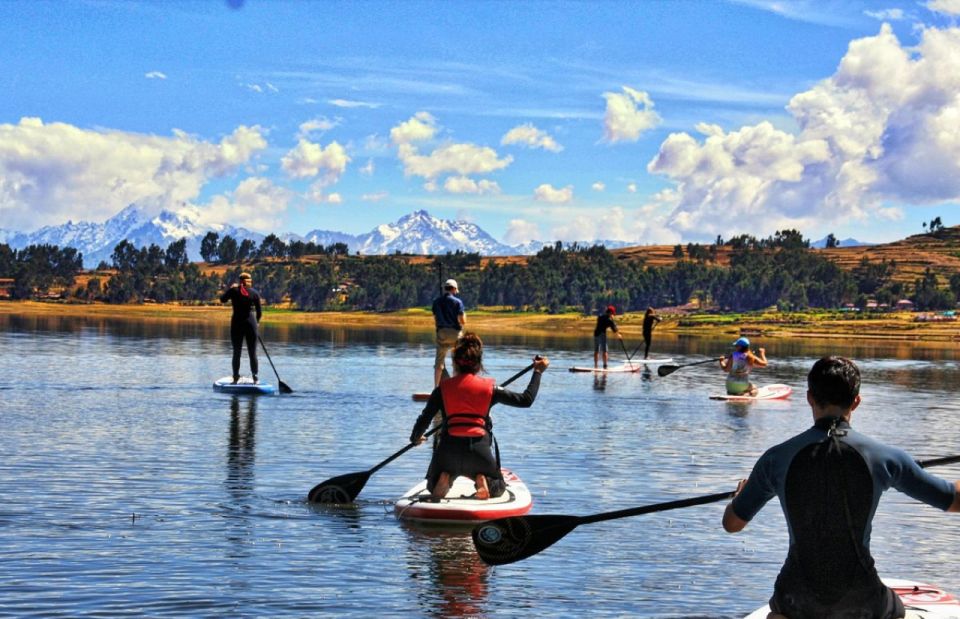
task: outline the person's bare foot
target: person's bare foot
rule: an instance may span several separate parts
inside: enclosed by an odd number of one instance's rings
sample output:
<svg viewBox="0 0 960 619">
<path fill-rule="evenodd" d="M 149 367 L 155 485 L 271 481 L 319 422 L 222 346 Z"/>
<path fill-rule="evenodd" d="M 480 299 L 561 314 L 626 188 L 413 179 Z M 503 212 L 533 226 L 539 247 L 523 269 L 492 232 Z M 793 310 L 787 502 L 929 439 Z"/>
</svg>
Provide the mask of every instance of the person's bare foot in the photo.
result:
<svg viewBox="0 0 960 619">
<path fill-rule="evenodd" d="M 476 499 L 485 500 L 490 498 L 490 494 L 487 483 L 485 474 L 480 474 L 475 477 Z"/>
<path fill-rule="evenodd" d="M 451 484 L 450 474 L 446 472 L 441 472 L 430 496 L 435 499 L 443 499 L 449 491 Z"/>
</svg>

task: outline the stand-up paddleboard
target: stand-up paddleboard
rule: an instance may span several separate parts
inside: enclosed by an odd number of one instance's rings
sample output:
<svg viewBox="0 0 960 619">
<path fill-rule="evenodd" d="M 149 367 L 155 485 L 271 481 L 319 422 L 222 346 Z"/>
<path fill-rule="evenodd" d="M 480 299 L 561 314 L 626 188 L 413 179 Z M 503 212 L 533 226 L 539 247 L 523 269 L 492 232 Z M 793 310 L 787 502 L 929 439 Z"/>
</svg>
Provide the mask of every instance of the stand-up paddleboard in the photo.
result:
<svg viewBox="0 0 960 619">
<path fill-rule="evenodd" d="M 906 610 L 906 619 L 960 619 L 960 602 L 952 595 L 937 587 L 906 580 L 883 578 L 884 585 L 895 591 L 900 598 Z M 770 611 L 767 605 L 750 614 L 744 619 L 765 619 Z"/>
<path fill-rule="evenodd" d="M 737 402 L 747 402 L 761 400 L 771 400 L 784 399 L 790 396 L 792 389 L 790 386 L 783 384 L 774 384 L 758 388 L 757 394 L 752 396 L 748 395 L 739 395 L 717 394 L 709 395 L 710 399 Z"/>
<path fill-rule="evenodd" d="M 276 390 L 274 386 L 268 383 L 254 383 L 253 379 L 249 377 L 241 377 L 236 384 L 233 384 L 232 377 L 224 377 L 213 382 L 213 389 L 220 392 L 234 394 L 260 394 L 267 395 L 274 394 Z"/>
<path fill-rule="evenodd" d="M 633 373 L 641 371 L 646 366 L 653 366 L 665 364 L 674 362 L 672 358 L 650 358 L 645 360 L 639 359 L 635 359 L 630 362 L 626 362 L 619 366 L 613 366 L 606 368 L 598 368 L 583 366 L 576 366 L 569 368 L 570 372 L 620 373 Z"/>
<path fill-rule="evenodd" d="M 395 514 L 398 519 L 439 524 L 460 524 L 469 525 L 493 519 L 524 515 L 529 512 L 532 506 L 532 496 L 523 481 L 511 471 L 501 468 L 507 488 L 500 497 L 481 500 L 475 498 L 475 489 L 473 480 L 461 476 L 455 480 L 445 498 L 437 502 L 431 502 L 429 493 L 426 489 L 426 479 L 416 485 L 395 503 Z"/>
</svg>

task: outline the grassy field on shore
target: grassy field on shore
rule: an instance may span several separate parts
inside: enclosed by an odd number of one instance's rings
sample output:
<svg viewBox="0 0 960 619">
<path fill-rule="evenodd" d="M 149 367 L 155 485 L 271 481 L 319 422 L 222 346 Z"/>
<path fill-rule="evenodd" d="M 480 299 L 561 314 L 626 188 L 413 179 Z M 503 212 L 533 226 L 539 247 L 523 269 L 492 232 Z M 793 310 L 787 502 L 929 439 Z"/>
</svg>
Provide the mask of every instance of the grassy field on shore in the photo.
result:
<svg viewBox="0 0 960 619">
<path fill-rule="evenodd" d="M 785 313 L 768 311 L 737 314 L 699 313 L 687 314 L 663 314 L 664 320 L 657 328 L 658 332 L 711 336 L 739 334 L 797 338 L 812 337 L 861 338 L 903 340 L 946 341 L 960 340 L 960 321 L 918 321 L 916 313 L 904 312 L 873 314 L 815 311 Z M 202 306 L 163 304 L 116 305 L 98 303 L 78 304 L 58 302 L 0 301 L 0 316 L 61 316 L 150 321 L 155 320 L 183 320 L 209 322 L 223 322 L 229 319 L 230 308 L 216 305 Z M 381 328 L 428 332 L 433 330 L 432 314 L 425 307 L 392 312 L 307 312 L 278 308 L 266 308 L 264 321 L 280 324 L 357 328 Z M 593 329 L 596 317 L 575 313 L 552 314 L 486 309 L 476 309 L 467 312 L 467 327 L 486 332 L 541 334 L 556 336 L 582 337 Z M 625 336 L 640 337 L 643 313 L 629 313 L 616 318 Z"/>
</svg>

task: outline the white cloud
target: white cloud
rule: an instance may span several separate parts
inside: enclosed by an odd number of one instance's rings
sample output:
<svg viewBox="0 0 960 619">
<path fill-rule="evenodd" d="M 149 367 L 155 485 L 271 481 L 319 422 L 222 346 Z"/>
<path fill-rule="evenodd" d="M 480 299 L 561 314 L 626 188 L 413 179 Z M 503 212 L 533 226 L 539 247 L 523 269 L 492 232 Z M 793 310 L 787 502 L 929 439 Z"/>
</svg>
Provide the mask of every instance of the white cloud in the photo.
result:
<svg viewBox="0 0 960 619">
<path fill-rule="evenodd" d="M 361 196 L 361 200 L 371 202 L 379 202 L 385 199 L 389 196 L 388 192 L 384 191 L 374 193 L 364 194 Z"/>
<path fill-rule="evenodd" d="M 381 104 L 377 103 L 342 99 L 331 99 L 326 102 L 336 107 L 347 108 L 366 108 L 375 109 L 381 107 Z"/>
<path fill-rule="evenodd" d="M 363 175 L 368 176 L 372 176 L 375 170 L 375 166 L 373 158 L 369 158 L 366 164 L 360 168 L 359 167 L 359 172 Z"/>
<path fill-rule="evenodd" d="M 531 148 L 541 148 L 553 152 L 559 152 L 563 150 L 563 146 L 557 143 L 554 138 L 547 133 L 535 127 L 533 124 L 528 123 L 511 128 L 501 139 L 501 145 L 517 144 Z"/>
<path fill-rule="evenodd" d="M 954 203 L 960 196 L 960 28 L 924 29 L 919 45 L 905 50 L 886 23 L 877 35 L 852 41 L 835 74 L 792 98 L 788 107 L 799 129 L 795 134 L 776 129 L 767 121 L 726 133 L 711 125 L 698 126 L 706 137 L 701 142 L 686 133 L 670 134 L 647 169 L 674 180 L 679 202 L 669 221 L 673 227 L 706 236 L 740 232 L 747 222 L 755 233 L 766 234 L 788 227 L 798 228 L 876 216 L 898 216 L 887 203 L 923 204 Z"/>
<path fill-rule="evenodd" d="M 218 143 L 203 140 L 180 131 L 174 131 L 171 138 L 105 129 L 90 130 L 63 123 L 44 123 L 40 118 L 22 118 L 18 124 L 0 124 L 0 210 L 5 228 L 28 230 L 44 225 L 60 224 L 67 220 L 102 221 L 132 203 L 150 204 L 162 208 L 196 200 L 203 186 L 212 178 L 225 175 L 250 162 L 253 157 L 268 146 L 261 127 L 240 126 Z"/>
<path fill-rule="evenodd" d="M 343 201 L 341 194 L 336 192 L 328 195 L 327 201 L 332 204 L 341 204 Z"/>
<path fill-rule="evenodd" d="M 331 142 L 326 148 L 305 139 L 300 139 L 297 146 L 286 154 L 281 160 L 281 166 L 288 175 L 293 178 L 307 178 L 321 175 L 320 181 L 325 185 L 336 183 L 345 171 L 347 165 L 351 159 L 347 154 L 345 148 L 335 141 Z"/>
<path fill-rule="evenodd" d="M 299 127 L 297 137 L 304 138 L 311 136 L 314 132 L 324 133 L 338 126 L 343 120 L 339 118 L 329 119 L 323 116 L 303 122 Z"/>
<path fill-rule="evenodd" d="M 307 201 L 318 204 L 328 203 L 331 204 L 339 204 L 343 202 L 341 194 L 337 193 L 326 193 L 327 184 L 322 179 L 311 184 L 303 196 Z"/>
<path fill-rule="evenodd" d="M 606 92 L 602 95 L 606 100 L 606 110 L 604 120 L 604 140 L 611 143 L 625 141 L 634 142 L 638 140 L 643 132 L 659 125 L 662 120 L 653 109 L 654 105 L 652 100 L 647 93 L 623 85 L 623 93 Z"/>
<path fill-rule="evenodd" d="M 601 182 L 602 181 L 598 181 L 594 183 L 593 183 L 591 187 L 594 191 L 601 192 L 605 191 L 606 186 L 605 183 Z"/>
<path fill-rule="evenodd" d="M 416 114 L 408 120 L 401 123 L 391 129 L 390 136 L 393 144 L 399 145 L 430 140 L 434 137 L 438 129 L 435 118 L 427 112 L 421 111 Z"/>
<path fill-rule="evenodd" d="M 627 186 L 627 191 L 630 193 L 636 193 L 637 191 L 637 187 L 636 183 L 629 183 Z"/>
<path fill-rule="evenodd" d="M 535 200 L 556 204 L 567 203 L 573 199 L 573 187 L 569 185 L 563 188 L 558 189 L 549 184 L 542 184 L 534 190 L 534 196 Z"/>
<path fill-rule="evenodd" d="M 240 84 L 249 90 L 259 93 L 263 93 L 264 91 L 263 87 L 258 84 L 252 83 L 244 83 Z"/>
<path fill-rule="evenodd" d="M 471 178 L 463 176 L 452 176 L 447 178 L 444 184 L 444 188 L 448 193 L 461 194 L 496 194 L 500 193 L 500 186 L 495 182 L 484 179 L 477 181 Z"/>
<path fill-rule="evenodd" d="M 866 16 L 882 21 L 896 21 L 904 19 L 905 15 L 904 11 L 899 8 L 891 8 L 887 9 L 883 9 L 874 11 L 868 10 L 863 11 Z"/>
<path fill-rule="evenodd" d="M 521 219 L 511 219 L 508 223 L 504 236 L 504 242 L 511 245 L 519 245 L 534 240 L 538 240 L 540 236 L 538 224 Z"/>
<path fill-rule="evenodd" d="M 240 182 L 235 190 L 230 194 L 216 196 L 207 204 L 200 208 L 201 222 L 211 224 L 219 224 L 228 222 L 234 225 L 259 230 L 276 230 L 282 223 L 282 217 L 293 195 L 288 189 L 274 185 L 270 180 L 260 177 L 249 177 Z"/>
<path fill-rule="evenodd" d="M 680 235 L 667 227 L 663 215 L 657 213 L 656 205 L 649 205 L 639 209 L 628 210 L 618 206 L 606 208 L 598 212 L 594 209 L 577 211 L 562 217 L 552 217 L 551 220 L 565 222 L 551 228 L 549 238 L 567 242 L 613 240 L 635 243 L 674 244 L 680 241 Z"/>
<path fill-rule="evenodd" d="M 507 167 L 514 159 L 509 156 L 500 159 L 494 149 L 467 143 L 452 143 L 437 148 L 428 155 L 421 155 L 413 145 L 400 143 L 397 154 L 404 165 L 404 175 L 420 176 L 426 179 L 432 179 L 444 174 L 451 173 L 462 176 L 489 173 Z"/>
<path fill-rule="evenodd" d="M 960 15 L 960 0 L 930 0 L 926 3 L 926 7 L 932 11 L 952 16 L 956 16 Z"/>
<path fill-rule="evenodd" d="M 145 74 L 146 79 L 155 79 L 166 80 L 168 76 L 162 72 L 158 71 L 150 71 Z"/>
</svg>

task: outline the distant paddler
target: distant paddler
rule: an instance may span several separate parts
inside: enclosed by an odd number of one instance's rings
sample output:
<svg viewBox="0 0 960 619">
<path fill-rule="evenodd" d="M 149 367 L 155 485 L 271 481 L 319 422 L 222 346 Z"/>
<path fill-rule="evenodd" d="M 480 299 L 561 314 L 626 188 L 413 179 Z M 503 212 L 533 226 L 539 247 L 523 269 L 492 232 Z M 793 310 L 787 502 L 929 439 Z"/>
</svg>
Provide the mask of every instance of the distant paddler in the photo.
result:
<svg viewBox="0 0 960 619">
<path fill-rule="evenodd" d="M 476 498 L 481 500 L 502 495 L 505 489 L 499 458 L 499 449 L 495 457 L 493 447 L 492 423 L 489 413 L 491 407 L 496 404 L 527 408 L 534 403 L 540 384 L 540 375 L 547 369 L 549 362 L 546 358 L 538 357 L 534 359 L 531 380 L 523 394 L 498 387 L 493 378 L 481 377 L 483 346 L 479 337 L 472 333 L 466 333 L 458 339 L 453 352 L 454 376 L 443 380 L 432 393 L 426 405 L 416 421 L 410 436 L 410 442 L 416 445 L 424 441 L 423 434 L 436 414 L 440 413 L 442 417 L 439 443 L 435 448 L 426 476 L 428 490 L 435 500 L 445 497 L 455 479 L 460 475 L 475 481 Z"/>
<path fill-rule="evenodd" d="M 434 368 L 434 387 L 438 387 L 445 372 L 446 354 L 455 346 L 465 324 L 465 315 L 463 302 L 458 298 L 459 288 L 455 279 L 447 279 L 443 287 L 443 294 L 435 299 L 432 305 L 432 311 L 435 320 L 436 336 L 436 348 Z"/>
<path fill-rule="evenodd" d="M 727 372 L 726 389 L 728 395 L 756 395 L 758 389 L 749 381 L 749 373 L 753 367 L 766 367 L 768 363 L 763 347 L 758 348 L 758 356 L 750 351 L 750 340 L 745 337 L 740 337 L 731 345 L 736 349 L 729 357 L 724 356 L 719 359 L 720 368 Z"/>
<path fill-rule="evenodd" d="M 622 335 L 612 317 L 616 314 L 616 308 L 612 305 L 608 305 L 604 312 L 598 316 L 594 332 L 594 368 L 597 369 L 600 356 L 602 353 L 603 364 L 603 368 L 607 370 L 608 364 L 607 329 L 612 330 L 621 341 L 622 346 Z"/>
<path fill-rule="evenodd" d="M 652 307 L 648 307 L 646 310 L 642 326 L 642 332 L 645 348 L 644 355 L 644 359 L 648 359 L 652 340 L 653 328 L 663 319 L 658 315 L 657 315 Z"/>
<path fill-rule="evenodd" d="M 243 343 L 246 342 L 253 382 L 258 384 L 258 363 L 257 354 L 258 324 L 262 316 L 261 299 L 259 294 L 252 286 L 252 278 L 249 273 L 243 272 L 239 276 L 239 281 L 232 284 L 220 297 L 221 303 L 231 302 L 233 310 L 231 321 L 230 336 L 233 350 L 232 365 L 232 376 L 234 385 L 238 382 L 240 375 L 240 360 Z"/>
</svg>

